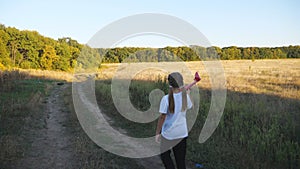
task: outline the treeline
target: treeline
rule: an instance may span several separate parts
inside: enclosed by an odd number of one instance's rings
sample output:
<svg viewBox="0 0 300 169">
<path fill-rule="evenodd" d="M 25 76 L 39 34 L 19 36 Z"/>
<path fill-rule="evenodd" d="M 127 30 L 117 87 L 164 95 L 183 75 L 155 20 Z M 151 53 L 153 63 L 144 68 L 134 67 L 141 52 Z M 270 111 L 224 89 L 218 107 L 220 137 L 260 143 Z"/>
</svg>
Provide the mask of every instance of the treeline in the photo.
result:
<svg viewBox="0 0 300 169">
<path fill-rule="evenodd" d="M 300 46 L 276 47 L 272 48 L 264 47 L 238 47 L 234 46 L 221 48 L 213 46 L 214 47 L 207 47 L 193 46 L 189 47 L 184 46 L 180 47 L 176 47 L 154 48 L 134 48 L 130 47 L 116 48 L 110 49 L 105 53 L 103 49 L 97 49 L 103 58 L 102 62 L 110 63 L 133 62 L 149 62 L 172 61 L 191 61 L 208 60 L 217 58 L 223 60 L 228 60 L 251 59 L 253 60 L 258 59 L 275 59 L 296 58 L 300 58 Z"/>
<path fill-rule="evenodd" d="M 194 46 L 188 47 L 184 46 L 180 47 L 150 48 L 125 47 L 121 48 L 99 49 L 94 49 L 79 43 L 75 40 L 70 38 L 61 38 L 57 40 L 42 36 L 38 32 L 25 30 L 21 31 L 12 27 L 6 27 L 0 24 L 0 69 L 12 68 L 37 69 L 71 71 L 77 65 L 83 68 L 99 66 L 101 62 L 108 63 L 135 62 L 151 62 L 174 61 L 191 61 L 208 60 L 216 57 L 223 60 L 244 59 L 271 59 L 294 58 L 300 58 L 300 46 L 277 47 L 273 48 L 263 47 L 238 47 L 234 46 L 221 48 L 219 47 L 206 47 Z"/>
<path fill-rule="evenodd" d="M 92 57 L 96 57 L 100 58 L 100 56 L 97 51 L 97 50 L 89 48 L 90 47 L 78 43 L 77 41 L 70 38 L 61 38 L 57 40 L 42 36 L 38 32 L 34 31 L 30 31 L 26 30 L 22 31 L 12 27 L 5 27 L 4 25 L 0 25 L 0 69 L 14 68 L 35 69 L 53 70 L 70 71 L 73 69 L 76 64 L 79 64 L 77 58 L 81 55 L 83 48 L 86 54 L 87 53 Z"/>
</svg>

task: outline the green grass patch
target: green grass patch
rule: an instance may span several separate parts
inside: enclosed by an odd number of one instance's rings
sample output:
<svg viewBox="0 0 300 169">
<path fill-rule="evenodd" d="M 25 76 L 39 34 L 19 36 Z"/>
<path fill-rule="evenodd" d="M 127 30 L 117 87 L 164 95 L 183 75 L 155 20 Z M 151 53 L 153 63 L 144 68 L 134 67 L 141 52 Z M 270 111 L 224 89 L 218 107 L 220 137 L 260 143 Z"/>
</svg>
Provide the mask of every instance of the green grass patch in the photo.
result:
<svg viewBox="0 0 300 169">
<path fill-rule="evenodd" d="M 22 80 L 17 80 L 6 82 L 0 84 L 2 88 L 0 89 L 1 93 L 0 98 L 0 147 L 1 151 L 0 156 L 1 165 L 5 165 L 13 162 L 21 158 L 26 150 L 29 146 L 29 142 L 25 140 L 24 131 L 25 133 L 26 124 L 34 123 L 34 121 L 30 121 L 31 117 L 39 115 L 34 111 L 39 105 L 39 98 L 44 96 L 47 92 L 47 86 L 51 81 L 44 80 L 24 79 Z"/>
</svg>

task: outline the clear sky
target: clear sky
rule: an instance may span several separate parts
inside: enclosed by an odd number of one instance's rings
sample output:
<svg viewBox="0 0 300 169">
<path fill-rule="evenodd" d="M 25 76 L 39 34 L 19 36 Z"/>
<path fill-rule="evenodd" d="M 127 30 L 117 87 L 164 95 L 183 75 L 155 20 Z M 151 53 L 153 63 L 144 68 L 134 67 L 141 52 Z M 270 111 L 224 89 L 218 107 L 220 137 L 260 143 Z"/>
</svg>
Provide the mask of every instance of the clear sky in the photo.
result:
<svg viewBox="0 0 300 169">
<path fill-rule="evenodd" d="M 143 13 L 159 13 L 171 15 L 177 17 L 186 21 L 193 25 L 206 36 L 212 45 L 223 47 L 228 46 L 268 46 L 266 47 L 293 45 L 300 45 L 300 1 L 298 0 L 226 0 L 196 0 L 192 1 L 158 0 L 133 0 L 129 1 L 121 0 L 109 0 L 105 1 L 101 0 L 33 0 L 0 0 L 0 23 L 8 26 L 15 27 L 22 30 L 36 30 L 41 34 L 55 39 L 63 37 L 70 37 L 82 43 L 87 43 L 90 38 L 99 30 L 110 23 L 127 16 Z M 176 45 L 172 40 L 160 37 L 148 37 L 129 40 L 122 45 L 127 46 L 157 46 Z"/>
</svg>

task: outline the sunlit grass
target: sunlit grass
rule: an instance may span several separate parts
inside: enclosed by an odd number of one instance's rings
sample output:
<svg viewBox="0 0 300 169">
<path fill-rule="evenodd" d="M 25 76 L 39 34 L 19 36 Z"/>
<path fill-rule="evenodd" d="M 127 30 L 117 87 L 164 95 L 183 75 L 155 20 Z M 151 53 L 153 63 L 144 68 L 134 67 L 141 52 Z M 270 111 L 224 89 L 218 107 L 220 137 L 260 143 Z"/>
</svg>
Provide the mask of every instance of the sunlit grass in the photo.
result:
<svg viewBox="0 0 300 169">
<path fill-rule="evenodd" d="M 300 99 L 300 59 L 279 59 L 277 60 L 257 60 L 253 61 L 249 60 L 239 60 L 219 61 L 224 69 L 224 73 L 226 80 L 226 87 L 228 90 L 245 93 L 268 94 L 288 98 L 293 98 Z M 177 62 L 168 63 L 131 63 L 127 66 L 134 67 L 138 64 L 137 68 L 143 67 L 144 70 L 136 75 L 134 79 L 141 80 L 156 80 L 157 77 L 165 78 L 168 73 L 164 70 L 176 70 L 182 73 L 185 76 L 186 84 L 192 81 L 191 77 L 193 76 L 194 72 L 198 71 L 202 78 L 201 82 L 197 84 L 203 88 L 210 89 L 211 87 L 210 77 L 205 67 L 206 61 L 202 62 L 187 62 L 175 63 Z M 110 79 L 114 77 L 121 64 L 104 64 L 97 74 L 97 79 Z M 156 64 L 160 64 L 163 69 L 161 70 L 154 70 L 151 66 Z M 185 69 L 181 66 L 184 65 Z M 145 66 L 140 66 L 142 64 Z"/>
<path fill-rule="evenodd" d="M 136 108 L 142 110 L 146 110 L 149 103 L 145 96 L 150 93 L 149 86 L 156 88 L 158 77 L 165 78 L 167 73 L 161 70 L 146 69 L 153 64 L 163 64 L 166 70 L 171 66 L 176 68 L 184 74 L 187 83 L 193 80 L 188 78 L 188 73 L 192 76 L 195 71 L 199 71 L 202 76 L 202 80 L 199 84 L 201 97 L 200 108 L 197 120 L 190 133 L 187 158 L 194 163 L 201 163 L 208 168 L 294 168 L 299 165 L 300 148 L 299 141 L 300 128 L 299 124 L 299 111 L 300 105 L 299 98 L 300 60 L 294 59 L 290 60 L 264 60 L 250 61 L 246 60 L 236 61 L 221 61 L 226 79 L 226 86 L 228 90 L 226 104 L 222 119 L 217 129 L 208 141 L 203 144 L 198 144 L 198 138 L 210 107 L 210 79 L 202 62 L 191 62 L 185 63 L 190 70 L 189 72 L 176 65 L 177 63 L 138 63 L 144 65 L 145 70 L 136 74 L 131 82 L 131 87 L 135 89 L 130 91 L 131 101 Z M 96 93 L 98 99 L 98 104 L 106 108 L 105 112 L 116 121 L 115 125 L 126 130 L 128 135 L 139 137 L 150 136 L 154 134 L 155 130 L 155 122 L 141 125 L 129 121 L 120 116 L 112 103 L 110 96 L 111 91 L 109 79 L 113 77 L 120 64 L 113 64 L 103 67 L 98 74 L 99 81 L 96 82 Z M 145 136 L 139 133 L 147 133 Z M 134 67 L 133 62 L 129 65 Z M 138 94 L 146 92 L 146 94 Z"/>
</svg>

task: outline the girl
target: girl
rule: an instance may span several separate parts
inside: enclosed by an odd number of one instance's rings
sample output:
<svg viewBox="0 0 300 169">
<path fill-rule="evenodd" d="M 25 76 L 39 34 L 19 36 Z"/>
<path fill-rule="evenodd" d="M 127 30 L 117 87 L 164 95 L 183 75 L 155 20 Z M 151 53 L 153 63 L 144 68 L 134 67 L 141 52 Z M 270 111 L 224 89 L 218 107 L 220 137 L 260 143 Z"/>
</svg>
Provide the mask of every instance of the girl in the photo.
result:
<svg viewBox="0 0 300 169">
<path fill-rule="evenodd" d="M 186 119 L 186 111 L 192 107 L 192 102 L 184 87 L 183 79 L 182 75 L 178 72 L 174 72 L 169 75 L 168 78 L 169 85 L 170 87 L 168 96 L 167 94 L 161 99 L 159 112 L 162 114 L 159 118 L 156 131 L 156 142 L 161 143 L 161 158 L 164 165 L 166 169 L 176 169 L 170 155 L 172 149 L 175 157 L 176 165 L 178 169 L 185 169 L 186 141 L 188 135 L 188 131 Z"/>
</svg>

